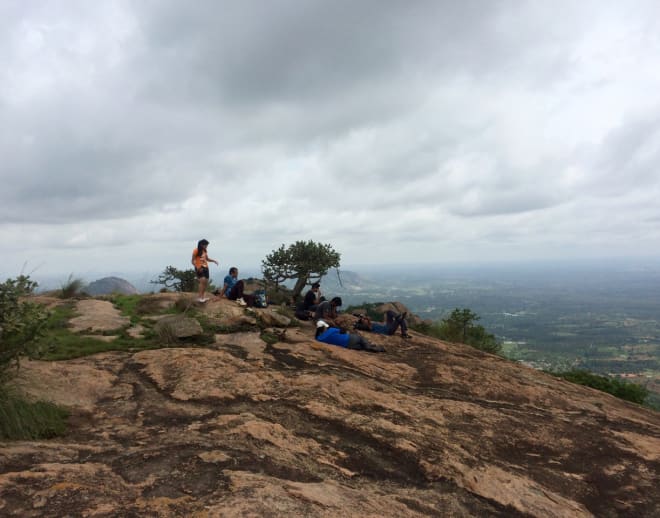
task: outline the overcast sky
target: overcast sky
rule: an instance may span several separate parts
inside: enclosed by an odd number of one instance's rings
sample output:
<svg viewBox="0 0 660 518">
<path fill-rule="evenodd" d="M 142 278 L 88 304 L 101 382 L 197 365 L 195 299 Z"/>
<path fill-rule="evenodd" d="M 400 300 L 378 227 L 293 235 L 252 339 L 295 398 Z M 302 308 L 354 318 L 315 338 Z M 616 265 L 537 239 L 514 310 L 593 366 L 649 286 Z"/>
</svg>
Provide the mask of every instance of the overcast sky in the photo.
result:
<svg viewBox="0 0 660 518">
<path fill-rule="evenodd" d="M 660 1 L 364 1 L 360 0 L 184 1 L 58 1 L 2 0 L 0 6 L 0 271 L 5 277 L 28 271 L 69 273 L 161 270 L 169 264 L 186 268 L 197 239 L 208 238 L 210 255 L 220 261 L 220 268 L 257 265 L 270 250 L 303 238 L 332 244 L 347 264 L 640 256 L 660 256 Z"/>
</svg>

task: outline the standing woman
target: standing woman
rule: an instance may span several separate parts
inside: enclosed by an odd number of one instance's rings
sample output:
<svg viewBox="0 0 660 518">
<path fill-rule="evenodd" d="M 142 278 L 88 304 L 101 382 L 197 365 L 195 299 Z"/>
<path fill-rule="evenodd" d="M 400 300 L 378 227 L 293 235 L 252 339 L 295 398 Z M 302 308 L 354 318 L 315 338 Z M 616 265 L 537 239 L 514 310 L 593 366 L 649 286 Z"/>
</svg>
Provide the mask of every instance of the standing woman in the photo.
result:
<svg viewBox="0 0 660 518">
<path fill-rule="evenodd" d="M 206 239 L 203 239 L 198 242 L 197 248 L 193 250 L 191 261 L 195 269 L 199 283 L 199 287 L 198 302 L 205 302 L 208 300 L 204 296 L 209 280 L 209 274 L 208 261 L 212 262 L 218 265 L 218 261 L 208 257 L 207 251 L 207 247 L 209 243 Z"/>
</svg>

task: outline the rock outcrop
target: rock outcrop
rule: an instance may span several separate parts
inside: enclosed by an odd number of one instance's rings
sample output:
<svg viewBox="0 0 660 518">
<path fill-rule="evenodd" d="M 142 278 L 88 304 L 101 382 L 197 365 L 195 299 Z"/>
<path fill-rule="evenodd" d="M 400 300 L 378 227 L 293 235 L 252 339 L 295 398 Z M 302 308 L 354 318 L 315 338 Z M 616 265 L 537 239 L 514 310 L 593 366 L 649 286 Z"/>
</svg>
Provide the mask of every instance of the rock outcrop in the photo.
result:
<svg viewBox="0 0 660 518">
<path fill-rule="evenodd" d="M 310 322 L 276 333 L 249 329 L 216 334 L 215 342 L 205 347 L 174 347 L 130 353 L 108 353 L 60 362 L 24 362 L 18 383 L 29 394 L 64 404 L 71 410 L 69 434 L 56 440 L 0 444 L 0 516 L 476 516 L 660 516 L 660 414 L 459 344 L 445 343 L 415 334 L 412 341 L 377 335 L 368 337 L 388 349 L 383 355 L 352 351 L 315 342 Z M 225 300 L 208 302 L 202 309 L 208 318 L 237 320 L 242 309 Z"/>
<path fill-rule="evenodd" d="M 88 295 L 96 296 L 114 294 L 121 294 L 126 295 L 137 294 L 138 291 L 132 284 L 125 280 L 120 278 L 110 276 L 112 277 L 105 277 L 92 282 L 83 289 Z"/>
<path fill-rule="evenodd" d="M 93 299 L 83 299 L 76 302 L 76 316 L 69 321 L 70 328 L 74 331 L 92 331 L 97 332 L 114 331 L 128 325 L 130 322 L 128 318 L 121 315 L 119 311 L 108 301 Z"/>
</svg>

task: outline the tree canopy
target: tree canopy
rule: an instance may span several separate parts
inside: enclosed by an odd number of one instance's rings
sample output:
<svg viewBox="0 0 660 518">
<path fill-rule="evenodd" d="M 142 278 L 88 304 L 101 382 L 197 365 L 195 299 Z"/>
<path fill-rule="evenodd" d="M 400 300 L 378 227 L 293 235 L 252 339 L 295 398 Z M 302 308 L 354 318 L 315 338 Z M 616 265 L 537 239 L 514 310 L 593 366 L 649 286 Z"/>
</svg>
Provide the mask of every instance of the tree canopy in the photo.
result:
<svg viewBox="0 0 660 518">
<path fill-rule="evenodd" d="M 163 272 L 159 276 L 157 280 L 150 282 L 154 284 L 161 284 L 168 289 L 172 289 L 177 292 L 192 292 L 196 290 L 197 277 L 195 270 L 191 269 L 184 270 L 180 270 L 173 266 L 167 266 Z"/>
<path fill-rule="evenodd" d="M 437 336 L 442 339 L 467 344 L 484 351 L 495 354 L 499 353 L 501 349 L 501 344 L 493 334 L 487 332 L 483 326 L 474 323 L 481 318 L 470 309 L 466 308 L 461 309 L 457 308 L 452 311 L 449 317 L 442 320 L 437 327 Z"/>
<path fill-rule="evenodd" d="M 602 376 L 580 369 L 574 369 L 569 371 L 556 373 L 552 373 L 571 382 L 591 387 L 601 391 L 609 393 L 619 398 L 640 404 L 644 404 L 649 392 L 647 388 L 638 384 L 624 380 Z"/>
<path fill-rule="evenodd" d="M 295 299 L 308 284 L 318 281 L 327 273 L 330 268 L 338 268 L 340 264 L 340 254 L 334 250 L 330 244 L 317 243 L 309 239 L 309 241 L 297 241 L 287 247 L 283 244 L 277 249 L 268 254 L 262 262 L 262 272 L 265 280 L 277 285 L 289 279 L 297 279 L 292 294 Z"/>
</svg>

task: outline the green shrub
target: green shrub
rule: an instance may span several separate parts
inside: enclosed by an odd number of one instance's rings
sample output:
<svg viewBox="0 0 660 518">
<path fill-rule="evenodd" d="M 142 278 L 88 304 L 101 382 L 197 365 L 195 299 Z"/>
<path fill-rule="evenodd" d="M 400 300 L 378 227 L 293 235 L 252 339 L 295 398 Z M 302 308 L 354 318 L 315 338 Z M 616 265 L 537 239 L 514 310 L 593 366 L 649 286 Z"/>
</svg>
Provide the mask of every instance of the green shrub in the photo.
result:
<svg viewBox="0 0 660 518">
<path fill-rule="evenodd" d="M 67 411 L 51 403 L 42 401 L 32 402 L 27 401 L 4 388 L 0 388 L 0 440 L 33 440 L 50 438 L 65 434 L 68 415 Z"/>
<path fill-rule="evenodd" d="M 82 279 L 73 277 L 73 274 L 70 274 L 67 280 L 61 286 L 60 297 L 64 299 L 68 299 L 76 297 L 82 294 L 82 289 L 84 286 L 84 282 Z"/>
<path fill-rule="evenodd" d="M 13 367 L 18 368 L 20 357 L 24 355 L 37 353 L 37 340 L 44 330 L 48 315 L 42 306 L 25 300 L 20 299 L 31 294 L 37 286 L 36 282 L 30 280 L 28 276 L 22 275 L 14 279 L 8 279 L 0 285 L 0 385 L 9 378 Z"/>
<path fill-rule="evenodd" d="M 574 369 L 569 371 L 554 373 L 553 374 L 566 380 L 578 384 L 586 386 L 605 392 L 625 400 L 640 404 L 644 403 L 649 394 L 649 390 L 638 384 L 614 378 L 597 375 L 585 370 L 578 369 Z"/>
<path fill-rule="evenodd" d="M 427 326 L 425 334 L 444 340 L 466 344 L 483 351 L 493 354 L 499 354 L 501 350 L 501 344 L 493 334 L 487 332 L 483 326 L 474 323 L 481 318 L 478 315 L 467 308 L 461 309 L 457 308 L 452 311 L 450 316 L 431 326 Z"/>
</svg>

